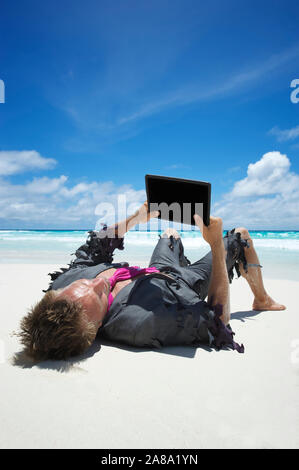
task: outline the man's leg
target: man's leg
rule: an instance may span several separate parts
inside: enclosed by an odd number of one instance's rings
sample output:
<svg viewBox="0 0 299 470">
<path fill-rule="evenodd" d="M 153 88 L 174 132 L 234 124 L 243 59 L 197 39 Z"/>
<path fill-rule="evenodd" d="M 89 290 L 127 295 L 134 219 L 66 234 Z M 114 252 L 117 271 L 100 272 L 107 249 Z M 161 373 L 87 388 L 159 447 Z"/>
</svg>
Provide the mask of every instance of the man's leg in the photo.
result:
<svg viewBox="0 0 299 470">
<path fill-rule="evenodd" d="M 179 239 L 180 237 L 179 233 L 173 228 L 167 228 L 163 233 L 161 236 L 161 238 L 170 238 L 170 236 L 173 236 L 175 239 Z"/>
<path fill-rule="evenodd" d="M 241 234 L 241 238 L 247 240 L 249 244 L 249 247 L 244 247 L 245 256 L 248 264 L 247 272 L 245 272 L 243 265 L 239 263 L 240 272 L 242 276 L 246 279 L 253 293 L 254 297 L 252 308 L 255 310 L 284 310 L 286 307 L 283 305 L 276 302 L 269 296 L 264 287 L 261 269 L 260 267 L 254 265 L 260 265 L 260 263 L 251 238 L 247 229 L 242 227 L 238 227 L 235 232 L 239 232 Z"/>
<path fill-rule="evenodd" d="M 188 270 L 194 272 L 197 276 L 198 280 L 194 286 L 198 292 L 202 300 L 203 300 L 207 297 L 211 278 L 212 270 L 212 251 L 209 251 L 206 255 L 199 260 L 188 266 Z M 228 257 L 227 253 L 229 241 L 227 237 L 224 237 L 223 240 L 225 251 L 227 271 L 229 275 L 236 261 L 238 253 L 234 253 L 230 252 Z"/>
<path fill-rule="evenodd" d="M 226 251 L 221 238 L 220 239 L 218 245 L 213 247 L 209 256 L 205 257 L 205 260 L 201 262 L 201 268 L 203 268 L 204 275 L 203 277 L 209 276 L 209 297 L 208 301 L 213 307 L 219 303 L 222 304 L 223 312 L 220 318 L 226 326 L 229 322 L 230 316 L 229 280 L 228 279 L 226 259 Z M 169 228 L 162 234 L 162 238 L 170 238 L 171 236 L 177 240 L 181 237 L 176 230 L 172 228 Z M 183 261 L 186 260 L 182 251 Z M 190 272 L 189 268 L 185 273 Z M 181 258 L 180 260 L 182 265 Z"/>
<path fill-rule="evenodd" d="M 160 269 L 173 266 L 177 266 L 178 268 L 188 266 L 188 261 L 184 254 L 184 250 L 182 242 L 179 234 L 176 230 L 172 228 L 168 228 L 161 236 L 153 252 L 149 265 L 150 267 L 154 266 Z"/>
</svg>

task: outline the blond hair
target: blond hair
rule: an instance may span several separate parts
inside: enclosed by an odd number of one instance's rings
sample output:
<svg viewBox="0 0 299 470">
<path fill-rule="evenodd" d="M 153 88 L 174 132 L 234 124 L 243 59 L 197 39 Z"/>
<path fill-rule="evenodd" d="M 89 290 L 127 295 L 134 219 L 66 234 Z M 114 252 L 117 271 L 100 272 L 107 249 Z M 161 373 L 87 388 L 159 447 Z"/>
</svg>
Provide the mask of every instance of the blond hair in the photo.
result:
<svg viewBox="0 0 299 470">
<path fill-rule="evenodd" d="M 91 345 L 95 338 L 97 333 L 97 328 L 93 323 L 89 322 L 85 314 L 82 306 L 78 303 L 65 299 L 56 299 L 57 291 L 49 291 L 44 296 L 36 305 L 31 308 L 26 316 L 21 320 L 20 327 L 21 330 L 18 335 L 27 355 L 37 361 L 49 359 L 64 359 L 81 354 Z"/>
</svg>

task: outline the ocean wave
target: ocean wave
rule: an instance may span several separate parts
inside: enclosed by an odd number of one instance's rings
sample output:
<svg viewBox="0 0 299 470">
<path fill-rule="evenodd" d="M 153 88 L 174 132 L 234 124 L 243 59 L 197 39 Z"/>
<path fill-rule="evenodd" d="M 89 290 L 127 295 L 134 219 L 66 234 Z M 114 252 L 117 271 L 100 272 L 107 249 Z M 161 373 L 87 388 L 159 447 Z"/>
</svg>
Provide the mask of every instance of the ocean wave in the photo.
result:
<svg viewBox="0 0 299 470">
<path fill-rule="evenodd" d="M 255 241 L 254 239 L 254 245 L 259 248 L 272 249 L 286 250 L 299 251 L 299 240 L 293 240 L 287 239 L 289 240 L 277 239 L 259 239 L 261 240 L 256 239 Z"/>
<path fill-rule="evenodd" d="M 264 239 L 258 240 L 254 240 L 254 245 L 259 248 L 267 249 L 286 250 L 299 251 L 299 240 L 290 240 L 268 239 Z M 184 247 L 187 249 L 196 249 L 200 248 L 205 247 L 209 248 L 208 244 L 201 238 L 194 239 L 190 238 L 184 238 L 183 241 Z M 153 247 L 157 243 L 158 239 L 142 239 L 138 240 L 126 239 L 126 245 L 131 246 L 142 247 L 140 246 L 149 247 Z"/>
<path fill-rule="evenodd" d="M 74 236 L 57 236 L 38 235 L 18 236 L 8 237 L 4 237 L 0 232 L 0 242 L 2 240 L 6 242 L 21 242 L 25 241 L 40 242 L 44 243 L 45 242 L 60 242 L 62 243 L 67 242 L 80 243 L 80 242 L 84 243 L 87 237 L 87 233 L 86 235 Z"/>
<path fill-rule="evenodd" d="M 4 250 L 8 248 L 22 250 L 27 248 L 39 250 L 41 246 L 52 250 L 56 248 L 60 250 L 64 247 L 74 249 L 84 243 L 88 234 L 87 231 L 52 231 L 0 230 L 0 250 Z M 293 231 L 284 232 L 264 231 L 255 231 L 250 234 L 256 246 L 263 249 L 270 249 L 299 251 L 299 232 Z M 160 232 L 150 232 L 132 231 L 125 235 L 125 245 L 129 247 L 154 247 L 158 240 Z M 194 249 L 204 247 L 209 248 L 207 244 L 202 237 L 199 231 L 180 232 L 185 247 L 189 249 Z"/>
</svg>

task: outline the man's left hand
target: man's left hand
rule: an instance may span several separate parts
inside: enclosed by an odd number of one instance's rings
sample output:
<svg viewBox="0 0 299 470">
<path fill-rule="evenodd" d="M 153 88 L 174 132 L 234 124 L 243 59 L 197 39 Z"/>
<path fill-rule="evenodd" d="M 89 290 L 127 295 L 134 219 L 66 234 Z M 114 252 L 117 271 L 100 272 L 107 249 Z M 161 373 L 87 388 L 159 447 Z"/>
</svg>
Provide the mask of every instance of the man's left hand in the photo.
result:
<svg viewBox="0 0 299 470">
<path fill-rule="evenodd" d="M 147 222 L 151 219 L 159 216 L 159 211 L 157 211 L 149 212 L 148 207 L 148 202 L 146 201 L 136 212 L 134 215 L 134 219 L 136 220 L 136 224 L 142 223 L 146 223 Z"/>
</svg>

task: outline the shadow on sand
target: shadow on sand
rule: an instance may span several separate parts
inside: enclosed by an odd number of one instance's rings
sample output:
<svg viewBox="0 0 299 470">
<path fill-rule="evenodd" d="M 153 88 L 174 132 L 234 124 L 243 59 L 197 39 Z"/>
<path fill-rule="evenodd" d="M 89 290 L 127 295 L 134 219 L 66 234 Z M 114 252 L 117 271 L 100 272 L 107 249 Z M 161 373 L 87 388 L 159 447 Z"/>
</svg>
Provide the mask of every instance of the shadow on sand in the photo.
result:
<svg viewBox="0 0 299 470">
<path fill-rule="evenodd" d="M 42 369 L 55 370 L 59 372 L 68 372 L 76 370 L 86 372 L 79 364 L 93 356 L 100 351 L 102 345 L 105 346 L 136 353 L 145 352 L 152 352 L 188 358 L 194 358 L 198 349 L 202 349 L 209 352 L 216 350 L 206 345 L 192 346 L 166 346 L 160 349 L 156 349 L 130 346 L 124 344 L 108 341 L 102 338 L 97 338 L 90 348 L 83 354 L 73 359 L 56 361 L 52 360 L 43 361 L 38 363 L 27 357 L 22 351 L 15 354 L 11 360 L 11 364 L 25 369 L 35 367 Z M 231 319 L 244 322 L 249 319 L 251 319 L 261 313 L 262 311 L 249 310 L 247 311 L 239 311 L 231 314 Z M 220 351 L 232 351 L 228 348 L 225 348 Z"/>
<path fill-rule="evenodd" d="M 152 352 L 188 358 L 194 358 L 198 348 L 211 352 L 213 349 L 205 345 L 195 346 L 169 346 L 158 349 L 154 349 L 142 347 L 135 347 L 124 344 L 108 341 L 101 338 L 97 338 L 89 349 L 83 354 L 73 359 L 65 360 L 49 360 L 40 362 L 36 362 L 27 357 L 22 351 L 17 353 L 11 358 L 10 363 L 15 366 L 25 369 L 30 369 L 34 367 L 47 370 L 52 370 L 63 373 L 71 372 L 77 370 L 82 372 L 86 372 L 84 368 L 79 366 L 80 364 L 100 351 L 102 345 L 106 347 L 115 348 L 135 353 L 146 352 Z"/>
<path fill-rule="evenodd" d="M 239 320 L 243 322 L 245 322 L 246 319 L 252 319 L 252 317 L 254 317 L 264 312 L 265 311 L 258 310 L 260 311 L 254 310 L 250 310 L 246 311 L 240 311 L 232 313 L 231 314 L 231 319 L 234 320 Z"/>
<path fill-rule="evenodd" d="M 36 362 L 27 357 L 22 351 L 15 354 L 10 361 L 13 366 L 17 366 L 26 369 L 30 368 L 37 367 L 41 369 L 56 370 L 58 372 L 68 372 L 76 370 L 83 372 L 86 372 L 79 364 L 88 359 L 94 356 L 101 348 L 101 343 L 96 340 L 84 354 L 77 356 L 73 359 L 63 360 L 51 360 Z"/>
<path fill-rule="evenodd" d="M 199 346 L 165 346 L 160 349 L 160 348 L 135 347 L 124 344 L 109 341 L 99 338 L 98 340 L 103 346 L 116 348 L 127 351 L 132 352 L 140 353 L 141 352 L 152 352 L 188 358 L 192 358 L 195 357 L 196 351 L 199 347 Z M 201 349 L 208 351 L 214 350 L 208 346 L 204 345 L 200 345 Z"/>
</svg>

